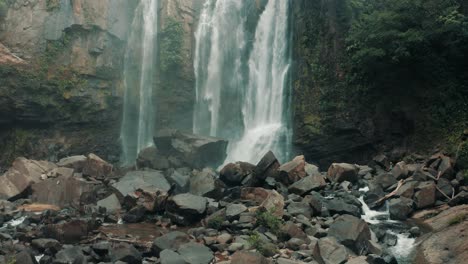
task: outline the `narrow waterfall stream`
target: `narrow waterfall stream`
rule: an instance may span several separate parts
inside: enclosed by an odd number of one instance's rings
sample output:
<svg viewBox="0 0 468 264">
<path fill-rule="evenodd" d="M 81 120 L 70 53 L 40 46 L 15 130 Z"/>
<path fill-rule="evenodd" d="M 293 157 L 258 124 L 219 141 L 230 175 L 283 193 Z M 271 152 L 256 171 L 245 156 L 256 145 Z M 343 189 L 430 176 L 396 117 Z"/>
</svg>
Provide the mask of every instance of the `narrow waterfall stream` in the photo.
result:
<svg viewBox="0 0 468 264">
<path fill-rule="evenodd" d="M 154 112 L 153 97 L 154 81 L 153 74 L 157 44 L 158 14 L 159 0 L 142 0 L 136 10 L 132 24 L 132 29 L 130 33 L 125 60 L 124 79 L 125 90 L 124 101 L 124 113 L 121 130 L 122 153 L 121 162 L 126 165 L 132 164 L 135 160 L 140 150 L 151 145 L 154 127 L 155 114 Z"/>
<path fill-rule="evenodd" d="M 416 239 L 411 237 L 409 233 L 407 232 L 408 226 L 404 223 L 395 220 L 391 220 L 389 211 L 387 203 L 385 206 L 385 211 L 379 211 L 370 209 L 366 202 L 364 200 L 364 196 L 360 196 L 359 201 L 361 202 L 363 214 L 361 218 L 371 225 L 379 225 L 384 226 L 388 234 L 396 237 L 396 244 L 388 248 L 388 249 L 395 257 L 399 264 L 408 264 L 412 263 L 412 255 L 416 245 Z M 366 187 L 358 190 L 362 192 L 366 192 L 370 189 Z"/>
<path fill-rule="evenodd" d="M 230 140 L 227 161 L 245 161 L 255 163 L 270 149 L 283 161 L 287 159 L 291 142 L 289 100 L 290 89 L 289 74 L 291 60 L 289 24 L 290 1 L 269 0 L 262 12 L 254 29 L 248 27 L 251 23 L 249 13 L 259 8 L 253 1 L 215 0 L 206 0 L 196 35 L 195 73 L 197 81 L 196 88 L 197 93 L 194 117 L 194 132 L 198 134 L 216 136 Z"/>
</svg>

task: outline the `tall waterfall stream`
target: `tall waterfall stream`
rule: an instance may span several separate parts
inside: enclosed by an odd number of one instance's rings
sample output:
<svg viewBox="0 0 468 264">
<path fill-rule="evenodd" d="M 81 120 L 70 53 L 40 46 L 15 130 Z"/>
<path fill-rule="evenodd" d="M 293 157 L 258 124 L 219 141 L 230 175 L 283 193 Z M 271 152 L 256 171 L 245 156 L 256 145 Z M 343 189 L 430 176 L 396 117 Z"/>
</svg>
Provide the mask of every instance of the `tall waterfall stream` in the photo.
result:
<svg viewBox="0 0 468 264">
<path fill-rule="evenodd" d="M 122 153 L 121 160 L 123 164 L 130 164 L 134 162 L 140 150 L 151 145 L 154 127 L 155 112 L 153 102 L 153 75 L 157 42 L 158 16 L 159 0 L 142 0 L 136 10 L 128 42 L 127 52 L 125 57 L 124 82 L 125 87 L 124 104 L 124 115 L 121 130 Z"/>
<path fill-rule="evenodd" d="M 276 0 L 269 0 L 259 18 L 254 30 L 248 27 L 248 12 L 255 7 L 253 1 L 223 0 L 225 1 L 207 0 L 204 5 L 196 35 L 196 52 L 194 65 L 196 80 L 196 103 L 194 117 L 193 133 L 221 137 L 230 140 L 227 161 L 245 161 L 255 163 L 268 151 L 272 150 L 280 160 L 285 160 L 289 154 L 291 141 L 289 101 L 290 88 L 289 75 L 291 63 L 289 17 L 290 1 Z"/>
</svg>

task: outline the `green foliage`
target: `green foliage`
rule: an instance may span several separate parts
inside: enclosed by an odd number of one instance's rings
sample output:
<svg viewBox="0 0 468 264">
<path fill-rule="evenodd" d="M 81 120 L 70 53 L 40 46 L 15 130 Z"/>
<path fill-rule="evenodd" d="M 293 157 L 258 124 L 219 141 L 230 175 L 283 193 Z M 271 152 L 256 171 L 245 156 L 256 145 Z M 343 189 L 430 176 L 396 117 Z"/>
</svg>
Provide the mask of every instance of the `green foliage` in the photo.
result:
<svg viewBox="0 0 468 264">
<path fill-rule="evenodd" d="M 268 228 L 274 233 L 278 232 L 280 229 L 283 223 L 282 219 L 279 218 L 274 215 L 274 209 L 272 210 L 266 211 L 258 210 L 256 214 L 256 223 L 260 226 L 262 226 Z"/>
<path fill-rule="evenodd" d="M 160 67 L 162 72 L 168 72 L 178 66 L 182 63 L 184 58 L 183 49 L 184 40 L 183 37 L 184 31 L 182 22 L 179 21 L 169 16 L 161 33 L 160 48 Z"/>
<path fill-rule="evenodd" d="M 466 215 L 466 214 L 461 213 L 463 214 L 459 214 L 455 216 L 448 221 L 448 225 L 451 226 L 456 225 L 465 221 Z"/>
<path fill-rule="evenodd" d="M 207 224 L 208 227 L 216 230 L 220 230 L 222 227 L 223 221 L 224 221 L 222 217 L 220 215 L 209 220 Z"/>
<path fill-rule="evenodd" d="M 255 249 L 262 254 L 264 245 L 264 243 L 261 238 L 259 233 L 257 232 L 253 232 L 249 237 L 247 242 L 248 242 L 251 248 Z"/>
</svg>

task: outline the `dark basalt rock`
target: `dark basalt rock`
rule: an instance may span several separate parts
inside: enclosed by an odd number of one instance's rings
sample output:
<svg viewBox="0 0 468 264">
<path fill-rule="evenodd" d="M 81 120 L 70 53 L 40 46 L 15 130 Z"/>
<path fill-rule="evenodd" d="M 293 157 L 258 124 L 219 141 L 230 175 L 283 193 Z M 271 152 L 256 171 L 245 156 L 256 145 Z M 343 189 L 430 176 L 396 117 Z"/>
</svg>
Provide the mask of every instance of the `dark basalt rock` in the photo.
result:
<svg viewBox="0 0 468 264">
<path fill-rule="evenodd" d="M 227 156 L 226 151 L 228 143 L 227 141 L 222 139 L 211 137 L 200 136 L 192 134 L 181 132 L 177 130 L 167 129 L 158 132 L 154 137 L 154 142 L 160 153 L 165 156 L 168 157 L 172 156 L 177 158 L 185 165 L 189 167 L 201 169 L 207 167 L 211 167 L 216 168 L 222 164 Z"/>
</svg>

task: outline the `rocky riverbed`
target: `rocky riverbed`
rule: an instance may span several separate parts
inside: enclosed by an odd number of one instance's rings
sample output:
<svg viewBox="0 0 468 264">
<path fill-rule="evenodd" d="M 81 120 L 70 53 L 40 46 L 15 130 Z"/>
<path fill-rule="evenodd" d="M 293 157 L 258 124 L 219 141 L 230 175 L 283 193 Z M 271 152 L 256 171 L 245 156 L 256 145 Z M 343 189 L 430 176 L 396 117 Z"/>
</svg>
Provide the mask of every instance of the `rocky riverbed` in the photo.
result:
<svg viewBox="0 0 468 264">
<path fill-rule="evenodd" d="M 240 162 L 224 165 L 220 171 L 216 171 L 225 158 L 227 142 L 219 139 L 196 136 L 176 131 L 166 131 L 155 136 L 155 146 L 142 151 L 134 168 L 117 168 L 93 154 L 65 158 L 56 163 L 18 158 L 0 179 L 0 227 L 0 263 L 184 263 L 197 264 L 220 263 L 321 263 L 462 263 L 467 257 L 468 176 L 457 170 L 455 161 L 442 153 L 427 157 L 413 155 L 397 162 L 390 160 L 383 154 L 376 157 L 366 165 L 334 163 L 325 172 L 306 162 L 303 155 L 281 165 L 272 152 L 267 153 L 258 164 Z"/>
</svg>

